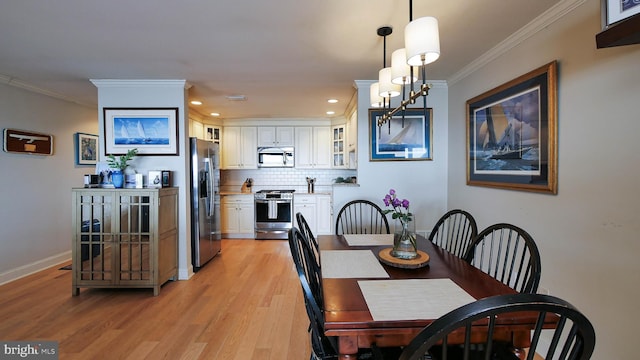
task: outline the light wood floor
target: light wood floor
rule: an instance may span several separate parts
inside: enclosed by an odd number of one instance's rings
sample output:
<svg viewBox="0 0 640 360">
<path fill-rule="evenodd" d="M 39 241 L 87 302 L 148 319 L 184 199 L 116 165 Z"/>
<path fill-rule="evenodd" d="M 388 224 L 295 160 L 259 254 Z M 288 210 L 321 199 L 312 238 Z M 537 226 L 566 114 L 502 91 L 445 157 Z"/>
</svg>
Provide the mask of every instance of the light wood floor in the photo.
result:
<svg viewBox="0 0 640 360">
<path fill-rule="evenodd" d="M 7 284 L 0 286 L 0 340 L 50 340 L 59 342 L 60 359 L 243 359 L 309 359 L 310 348 L 307 330 L 308 323 L 300 286 L 286 241 L 222 240 L 223 251 L 188 281 L 171 281 L 163 286 L 159 296 L 154 297 L 151 289 L 82 289 L 79 296 L 71 297 L 71 271 L 58 270 L 58 266 Z"/>
</svg>

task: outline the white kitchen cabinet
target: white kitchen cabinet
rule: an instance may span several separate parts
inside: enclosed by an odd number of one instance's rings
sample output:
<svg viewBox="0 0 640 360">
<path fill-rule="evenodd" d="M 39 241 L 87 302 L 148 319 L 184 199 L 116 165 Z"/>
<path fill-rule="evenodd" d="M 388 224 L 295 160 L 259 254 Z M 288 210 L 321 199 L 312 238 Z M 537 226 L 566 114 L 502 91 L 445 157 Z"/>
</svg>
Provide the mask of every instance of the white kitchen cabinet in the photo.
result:
<svg viewBox="0 0 640 360">
<path fill-rule="evenodd" d="M 294 194 L 294 213 L 297 214 L 299 212 L 303 214 L 314 236 L 332 234 L 332 217 L 331 196 L 326 194 Z M 297 228 L 297 223 L 295 225 Z"/>
<path fill-rule="evenodd" d="M 333 234 L 333 225 L 332 206 L 331 195 L 316 195 L 316 208 L 317 233 L 318 235 Z"/>
<path fill-rule="evenodd" d="M 295 164 L 296 168 L 303 168 L 326 169 L 331 168 L 331 128 L 322 126 L 320 127 L 295 127 L 295 146 L 296 150 L 295 157 Z"/>
<path fill-rule="evenodd" d="M 254 199 L 253 195 L 223 195 L 221 202 L 221 222 L 222 236 L 226 238 L 253 238 L 255 229 L 254 212 Z"/>
<path fill-rule="evenodd" d="M 333 158 L 332 165 L 333 168 L 347 168 L 346 147 L 346 125 L 338 125 L 332 127 L 332 160 Z"/>
<path fill-rule="evenodd" d="M 289 147 L 294 146 L 294 127 L 283 127 L 279 126 L 277 127 L 257 127 L 258 141 L 258 146 L 262 147 L 267 146 L 285 147 Z"/>
<path fill-rule="evenodd" d="M 204 125 L 204 130 L 203 139 L 214 142 L 215 143 L 220 144 L 220 135 L 221 131 L 220 127 L 209 125 Z"/>
<path fill-rule="evenodd" d="M 223 133 L 222 149 L 221 156 L 223 169 L 257 169 L 257 132 L 256 127 L 225 127 Z"/>
</svg>

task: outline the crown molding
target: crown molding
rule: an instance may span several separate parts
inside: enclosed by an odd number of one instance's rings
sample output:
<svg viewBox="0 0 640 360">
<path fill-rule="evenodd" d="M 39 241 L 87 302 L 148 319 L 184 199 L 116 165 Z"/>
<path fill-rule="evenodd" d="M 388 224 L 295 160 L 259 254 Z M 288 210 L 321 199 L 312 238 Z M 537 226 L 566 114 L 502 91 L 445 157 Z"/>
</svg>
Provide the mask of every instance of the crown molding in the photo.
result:
<svg viewBox="0 0 640 360">
<path fill-rule="evenodd" d="M 559 2 L 516 32 L 488 51 L 463 68 L 447 80 L 448 84 L 452 85 L 465 78 L 485 65 L 492 61 L 536 34 L 573 11 L 575 9 L 584 4 L 588 0 L 564 0 Z"/>
<path fill-rule="evenodd" d="M 95 103 L 89 103 L 55 92 L 42 88 L 36 86 L 15 78 L 13 77 L 2 74 L 0 74 L 0 83 L 1 83 L 18 88 L 32 92 L 65 101 L 88 107 L 94 108 L 98 105 Z"/>
<path fill-rule="evenodd" d="M 136 80 L 128 79 L 88 79 L 97 87 L 147 87 L 160 86 L 164 87 L 171 86 L 178 86 L 183 87 L 188 90 L 192 85 L 185 80 L 159 79 L 134 79 Z"/>
</svg>

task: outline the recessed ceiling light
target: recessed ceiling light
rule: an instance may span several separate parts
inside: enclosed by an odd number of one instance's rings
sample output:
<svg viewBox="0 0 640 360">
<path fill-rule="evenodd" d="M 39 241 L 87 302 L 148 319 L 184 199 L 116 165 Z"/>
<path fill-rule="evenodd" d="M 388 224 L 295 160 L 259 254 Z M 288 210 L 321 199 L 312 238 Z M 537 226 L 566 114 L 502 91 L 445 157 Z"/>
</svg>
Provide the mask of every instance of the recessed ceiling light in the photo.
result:
<svg viewBox="0 0 640 360">
<path fill-rule="evenodd" d="M 336 103 L 339 101 L 336 99 L 330 99 L 326 102 L 331 103 Z"/>
<path fill-rule="evenodd" d="M 194 100 L 190 102 L 192 105 L 202 105 L 202 102 L 200 101 Z"/>
<path fill-rule="evenodd" d="M 326 114 L 329 115 L 333 115 L 336 113 L 333 111 L 327 111 Z"/>
<path fill-rule="evenodd" d="M 220 114 L 215 112 L 213 112 L 209 115 L 216 117 L 220 116 Z"/>
</svg>

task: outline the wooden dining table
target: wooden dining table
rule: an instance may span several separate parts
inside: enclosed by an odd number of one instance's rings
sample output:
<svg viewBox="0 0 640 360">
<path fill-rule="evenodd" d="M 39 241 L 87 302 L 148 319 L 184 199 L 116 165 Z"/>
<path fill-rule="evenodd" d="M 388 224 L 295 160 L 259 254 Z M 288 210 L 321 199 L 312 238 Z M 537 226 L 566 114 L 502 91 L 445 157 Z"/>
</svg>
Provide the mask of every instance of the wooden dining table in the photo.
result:
<svg viewBox="0 0 640 360">
<path fill-rule="evenodd" d="M 356 359 L 359 348 L 369 348 L 375 343 L 378 347 L 407 345 L 421 330 L 435 319 L 374 320 L 364 295 L 358 282 L 365 280 L 437 279 L 449 279 L 476 300 L 490 296 L 516 293 L 516 291 L 443 249 L 433 244 L 423 237 L 419 235 L 417 239 L 418 248 L 429 256 L 428 265 L 420 268 L 401 268 L 380 263 L 388 275 L 387 279 L 361 277 L 345 278 L 338 278 L 328 275 L 331 269 L 325 269 L 326 263 L 322 269 L 322 281 L 325 322 L 325 335 L 337 337 L 339 359 Z M 333 250 L 370 250 L 377 257 L 380 251 L 391 246 L 387 245 L 372 245 L 350 246 L 343 235 L 322 235 L 318 237 L 321 262 L 324 251 L 326 255 Z M 529 336 L 528 320 L 523 320 L 521 324 L 514 323 L 504 329 L 503 334 L 519 346 L 527 347 Z M 399 310 L 403 305 L 400 301 L 397 305 Z"/>
</svg>

